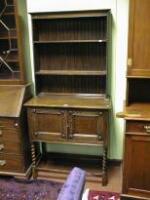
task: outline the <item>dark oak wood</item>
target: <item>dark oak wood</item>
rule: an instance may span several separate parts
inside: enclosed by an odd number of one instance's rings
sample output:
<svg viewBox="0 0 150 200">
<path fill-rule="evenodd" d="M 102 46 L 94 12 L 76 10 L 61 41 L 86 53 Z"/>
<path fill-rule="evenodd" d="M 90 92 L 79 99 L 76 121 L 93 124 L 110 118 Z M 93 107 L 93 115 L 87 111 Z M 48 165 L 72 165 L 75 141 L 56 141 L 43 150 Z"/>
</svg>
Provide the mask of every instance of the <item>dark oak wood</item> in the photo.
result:
<svg viewBox="0 0 150 200">
<path fill-rule="evenodd" d="M 43 141 L 51 143 L 68 143 L 77 144 L 96 145 L 100 144 L 104 145 L 104 143 L 107 144 L 107 116 L 108 118 L 107 113 L 106 111 L 98 111 L 80 110 L 74 109 L 76 110 L 61 109 L 35 108 L 30 108 L 32 109 L 28 109 L 28 118 L 30 125 L 31 140 L 34 141 Z"/>
<path fill-rule="evenodd" d="M 89 95 L 79 94 L 64 94 L 62 95 L 54 93 L 55 94 L 49 93 L 40 93 L 39 96 L 33 98 L 26 103 L 25 102 L 25 106 L 30 107 L 36 107 L 55 108 L 78 108 L 97 109 L 109 109 L 111 108 L 111 104 L 109 99 L 102 95 L 103 96 L 88 94 Z"/>
<path fill-rule="evenodd" d="M 65 70 L 40 70 L 35 73 L 35 74 L 40 76 L 41 75 L 60 75 L 65 76 L 63 75 L 69 76 L 73 76 L 77 75 L 76 76 L 80 75 L 85 76 L 89 75 L 92 76 L 92 75 L 95 76 L 105 76 L 107 72 L 105 71 L 107 70 L 94 70 L 96 71 L 92 70 L 69 70 L 71 71 Z"/>
<path fill-rule="evenodd" d="M 130 104 L 142 102 L 140 103 L 146 103 L 150 102 L 150 98 L 148 94 L 150 82 L 150 79 L 146 78 L 147 79 L 139 78 L 141 79 L 137 78 L 128 78 L 128 102 L 126 103 Z"/>
<path fill-rule="evenodd" d="M 106 71 L 107 69 L 107 64 L 106 60 L 107 56 L 107 43 L 70 43 L 66 44 L 62 43 L 58 43 L 57 45 L 52 43 L 48 44 L 48 45 L 44 43 L 44 44 L 35 45 L 34 51 L 35 53 L 35 71 L 44 70 L 68 70 L 68 71 L 72 70 L 83 71 L 83 70 L 88 71 Z"/>
<path fill-rule="evenodd" d="M 28 110 L 28 118 L 31 146 L 33 169 L 33 175 L 35 179 L 39 174 L 39 170 L 45 176 L 45 171 L 51 173 L 52 166 L 49 166 L 50 170 L 45 170 L 42 163 L 37 160 L 36 143 L 42 142 L 43 143 L 73 145 L 84 145 L 102 147 L 103 151 L 102 160 L 102 184 L 107 185 L 107 164 L 108 132 L 108 113 L 111 108 L 110 100 L 108 97 L 107 85 L 108 75 L 108 45 L 110 41 L 109 34 L 109 28 L 110 12 L 107 10 L 103 11 L 85 11 L 67 12 L 32 14 L 33 30 L 33 36 L 35 72 L 36 96 L 25 104 Z M 47 154 L 45 145 L 42 145 L 42 157 Z M 45 161 L 45 165 L 47 165 L 49 161 Z"/>
</svg>

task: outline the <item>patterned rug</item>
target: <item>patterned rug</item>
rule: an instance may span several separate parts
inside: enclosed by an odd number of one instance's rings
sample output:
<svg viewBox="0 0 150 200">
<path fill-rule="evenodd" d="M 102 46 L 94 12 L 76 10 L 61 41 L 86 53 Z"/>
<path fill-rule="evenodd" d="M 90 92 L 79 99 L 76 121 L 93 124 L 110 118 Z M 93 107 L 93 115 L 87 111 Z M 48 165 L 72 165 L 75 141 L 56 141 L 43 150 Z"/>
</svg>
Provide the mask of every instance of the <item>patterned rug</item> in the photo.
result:
<svg viewBox="0 0 150 200">
<path fill-rule="evenodd" d="M 118 193 L 110 192 L 100 191 L 96 191 L 90 190 L 88 196 L 88 200 L 120 200 L 120 194 Z"/>
<path fill-rule="evenodd" d="M 18 180 L 11 178 L 0 178 L 0 200 L 56 200 L 59 192 L 62 186 L 62 183 L 54 182 L 50 181 L 38 180 L 29 180 L 31 181 Z"/>
</svg>

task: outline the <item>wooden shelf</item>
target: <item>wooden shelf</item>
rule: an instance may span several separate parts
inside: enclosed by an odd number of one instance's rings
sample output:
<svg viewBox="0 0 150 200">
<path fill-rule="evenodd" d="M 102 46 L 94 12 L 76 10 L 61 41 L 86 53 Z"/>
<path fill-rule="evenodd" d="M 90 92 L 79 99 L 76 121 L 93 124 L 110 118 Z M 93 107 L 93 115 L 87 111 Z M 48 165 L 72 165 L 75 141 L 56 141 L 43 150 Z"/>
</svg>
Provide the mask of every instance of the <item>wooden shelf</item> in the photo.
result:
<svg viewBox="0 0 150 200">
<path fill-rule="evenodd" d="M 53 44 L 68 43 L 104 43 L 108 41 L 107 39 L 101 39 L 103 40 L 99 39 L 101 40 L 51 40 L 47 41 L 49 40 L 45 41 L 34 41 L 34 44 Z"/>
<path fill-rule="evenodd" d="M 83 75 L 87 76 L 85 75 L 96 76 L 102 76 L 107 74 L 106 70 L 102 71 L 98 71 L 97 69 L 97 71 L 91 70 L 92 71 L 88 70 L 69 70 L 71 71 L 67 70 L 41 70 L 39 71 L 38 71 L 34 74 L 39 75 Z"/>
<path fill-rule="evenodd" d="M 6 62 L 11 63 L 18 63 L 20 61 L 17 59 L 7 59 Z"/>
<path fill-rule="evenodd" d="M 58 14 L 58 12 L 46 13 L 45 14 L 41 13 L 35 14 L 32 15 L 32 18 L 37 20 L 40 19 L 38 20 L 44 19 L 42 20 L 53 19 L 62 19 L 73 18 L 71 19 L 76 18 L 74 19 L 79 18 L 86 18 L 95 17 L 93 18 L 100 17 L 107 17 L 107 13 L 108 9 L 106 9 L 100 12 L 96 10 L 95 11 L 93 10 L 92 12 L 88 11 L 82 11 L 82 15 L 80 11 L 76 11 L 72 12 L 73 11 L 62 12 Z"/>
<path fill-rule="evenodd" d="M 73 94 L 75 95 L 68 94 L 64 95 L 58 94 L 59 95 L 48 93 L 40 93 L 39 96 L 35 97 L 28 101 L 25 105 L 29 107 L 51 107 L 70 108 L 75 108 L 100 109 L 109 109 L 111 108 L 111 104 L 109 99 L 108 99 L 104 96 L 100 96 L 92 94 L 93 95 L 88 94 L 90 95 L 81 94 L 79 95 Z"/>
<path fill-rule="evenodd" d="M 17 36 L 16 29 L 10 29 L 9 33 L 8 31 L 6 32 L 1 32 L 0 35 L 0 40 L 6 40 L 13 39 L 17 39 Z M 10 32 L 10 37 L 9 35 Z"/>
<path fill-rule="evenodd" d="M 130 120 L 128 119 L 135 120 L 143 120 L 148 121 L 146 120 L 150 121 L 150 103 L 144 103 L 138 102 L 140 103 L 133 103 L 126 107 L 124 111 L 117 114 L 117 117 L 124 118 Z"/>
<path fill-rule="evenodd" d="M 13 12 L 6 12 L 2 15 L 7 16 L 14 16 L 16 14 Z"/>
<path fill-rule="evenodd" d="M 5 74 L 1 74 L 0 76 L 0 80 L 5 80 L 10 79 L 11 80 L 15 80 L 19 79 L 20 72 L 12 72 L 14 73 L 11 72 L 8 74 L 9 73 Z"/>
<path fill-rule="evenodd" d="M 131 69 L 129 68 L 127 72 L 127 77 L 130 78 L 150 78 L 150 70 L 148 65 L 147 67 L 146 67 L 142 69 L 142 66 L 140 69 L 136 69 L 132 68 Z"/>
<path fill-rule="evenodd" d="M 41 159 L 37 168 L 38 178 L 42 177 L 43 180 L 43 178 L 48 179 L 58 179 L 65 180 L 67 176 L 73 167 L 76 166 L 80 167 L 86 171 L 86 178 L 88 181 L 95 182 L 100 182 L 100 178 L 102 175 L 100 168 L 101 163 L 97 157 L 93 156 L 82 156 L 81 154 L 79 159 L 79 155 L 64 155 L 58 154 L 52 153 L 54 154 L 49 154 L 50 160 L 48 157 L 44 158 L 44 157 Z M 83 161 L 84 159 L 84 163 Z M 92 159 L 92 163 L 91 161 Z"/>
<path fill-rule="evenodd" d="M 4 57 L 5 62 L 8 63 L 18 63 L 20 61 L 18 59 L 12 58 L 7 58 L 5 59 Z M 2 58 L 3 56 L 0 55 Z"/>
<path fill-rule="evenodd" d="M 13 39 L 17 39 L 17 36 L 10 36 L 10 37 L 5 35 L 4 36 L 0 36 L 0 40 L 6 40 Z M 7 33 L 7 35 L 8 35 L 8 34 Z"/>
</svg>

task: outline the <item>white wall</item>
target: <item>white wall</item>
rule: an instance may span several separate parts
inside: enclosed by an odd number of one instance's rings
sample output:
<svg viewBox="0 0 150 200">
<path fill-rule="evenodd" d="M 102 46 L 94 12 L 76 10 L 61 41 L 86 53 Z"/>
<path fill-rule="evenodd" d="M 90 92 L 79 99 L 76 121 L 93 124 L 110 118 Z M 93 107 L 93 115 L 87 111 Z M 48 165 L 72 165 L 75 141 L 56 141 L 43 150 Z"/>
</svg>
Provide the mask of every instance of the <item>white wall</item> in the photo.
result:
<svg viewBox="0 0 150 200">
<path fill-rule="evenodd" d="M 27 7 L 28 13 L 41 12 L 63 11 L 80 10 L 102 9 L 107 8 L 111 9 L 112 15 L 112 65 L 111 86 L 111 90 L 113 109 L 111 119 L 110 150 L 109 157 L 113 159 L 121 159 L 122 157 L 124 126 L 123 120 L 119 119 L 116 119 L 116 113 L 123 110 L 123 102 L 125 98 L 125 74 L 126 68 L 127 52 L 127 48 L 128 14 L 128 6 L 129 0 L 81 0 L 75 0 L 77 1 L 71 0 L 54 0 L 56 1 L 48 0 L 27 0 Z M 32 41 L 31 18 L 29 13 L 28 19 L 30 32 L 30 39 L 31 63 L 33 69 Z"/>
</svg>

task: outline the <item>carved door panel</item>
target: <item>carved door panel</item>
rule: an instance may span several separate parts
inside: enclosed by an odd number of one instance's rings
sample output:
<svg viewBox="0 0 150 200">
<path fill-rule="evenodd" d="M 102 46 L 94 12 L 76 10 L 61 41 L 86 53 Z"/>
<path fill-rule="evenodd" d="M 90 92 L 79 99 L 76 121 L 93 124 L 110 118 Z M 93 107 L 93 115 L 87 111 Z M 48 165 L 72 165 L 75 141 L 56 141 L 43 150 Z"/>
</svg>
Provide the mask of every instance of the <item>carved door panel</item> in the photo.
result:
<svg viewBox="0 0 150 200">
<path fill-rule="evenodd" d="M 66 111 L 61 110 L 43 109 L 32 109 L 31 111 L 32 113 L 30 119 L 33 121 L 30 123 L 32 127 L 31 135 L 32 139 L 37 141 L 38 140 L 49 142 L 57 142 L 65 140 L 67 137 L 67 115 Z"/>
<path fill-rule="evenodd" d="M 105 123 L 104 116 L 102 112 L 86 111 L 70 111 L 69 114 L 69 129 L 68 138 L 71 139 L 72 142 L 79 143 L 88 143 L 93 144 L 98 143 L 103 139 L 105 130 Z"/>
</svg>

